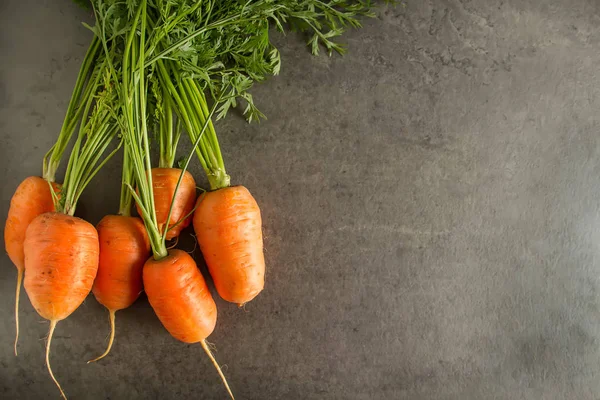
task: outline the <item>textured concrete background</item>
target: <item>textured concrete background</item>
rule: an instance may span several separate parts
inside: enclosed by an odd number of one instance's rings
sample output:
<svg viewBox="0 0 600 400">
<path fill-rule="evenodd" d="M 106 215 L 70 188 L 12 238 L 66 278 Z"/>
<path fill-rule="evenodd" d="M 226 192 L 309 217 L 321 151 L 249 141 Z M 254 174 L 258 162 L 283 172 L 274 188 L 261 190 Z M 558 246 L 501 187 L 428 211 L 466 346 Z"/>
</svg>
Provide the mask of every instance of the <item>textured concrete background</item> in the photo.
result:
<svg viewBox="0 0 600 400">
<path fill-rule="evenodd" d="M 228 169 L 234 183 L 243 183 L 253 192 L 263 209 L 268 269 L 267 289 L 243 311 L 217 298 L 220 320 L 211 338 L 238 399 L 597 399 L 600 394 L 600 132 L 600 29 L 600 3 L 595 0 L 406 0 L 406 7 L 386 8 L 363 28 L 344 37 L 351 51 L 347 57 L 311 57 L 297 35 L 279 39 L 284 61 L 282 75 L 256 88 L 254 94 L 269 120 L 249 127 L 236 115 L 218 125 Z M 58 132 L 76 74 L 91 35 L 78 23 L 90 16 L 67 1 L 0 0 L 0 132 L 1 208 L 4 216 L 12 193 L 24 176 L 41 174 L 41 159 Z M 163 329 L 144 298 L 117 316 L 117 337 L 111 356 L 92 366 L 84 362 L 104 349 L 108 330 L 106 311 L 91 297 L 72 316 L 58 325 L 51 356 L 55 373 L 72 399 L 225 399 L 225 394 L 217 375 L 199 346 L 176 342 Z M 34 311 L 23 293 L 20 356 L 12 355 L 14 268 L 4 255 L 0 272 L 0 398 L 59 398 L 44 366 L 43 347 L 48 325 Z M 82 200 L 79 214 L 94 223 L 118 208 L 119 160 L 109 165 Z M 183 247 L 193 249 L 193 242 L 186 233 Z M 192 171 L 205 184 L 197 164 Z"/>
</svg>

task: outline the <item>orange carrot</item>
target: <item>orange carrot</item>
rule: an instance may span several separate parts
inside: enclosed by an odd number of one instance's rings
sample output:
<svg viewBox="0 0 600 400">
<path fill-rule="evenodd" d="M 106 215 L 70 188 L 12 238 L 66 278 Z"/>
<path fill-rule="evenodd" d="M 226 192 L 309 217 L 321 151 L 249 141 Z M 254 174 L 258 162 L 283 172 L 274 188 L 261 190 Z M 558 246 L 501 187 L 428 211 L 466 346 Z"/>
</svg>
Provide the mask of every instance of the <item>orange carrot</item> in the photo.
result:
<svg viewBox="0 0 600 400">
<path fill-rule="evenodd" d="M 148 257 L 150 250 L 150 243 L 143 223 L 140 218 L 122 215 L 107 215 L 97 225 L 100 249 L 98 273 L 93 285 L 93 293 L 98 302 L 105 306 L 109 311 L 111 326 L 111 332 L 108 346 L 105 352 L 100 356 L 88 362 L 96 361 L 106 356 L 109 352 L 113 344 L 115 332 L 115 312 L 131 306 L 143 290 L 142 277 L 142 268 Z"/>
<path fill-rule="evenodd" d="M 175 191 L 182 170 L 175 168 L 152 168 L 151 172 L 153 185 L 154 205 L 159 229 L 162 234 L 164 230 Z M 190 225 L 192 218 L 190 214 L 194 206 L 196 195 L 196 184 L 192 175 L 186 171 L 184 175 L 174 200 L 171 215 L 169 222 L 169 229 L 166 235 L 167 240 L 177 237 L 183 229 Z M 137 206 L 138 213 L 142 214 L 139 206 Z"/>
<path fill-rule="evenodd" d="M 48 212 L 54 211 L 54 205 L 49 183 L 41 177 L 32 176 L 25 179 L 18 187 L 12 197 L 4 231 L 5 247 L 9 257 L 16 267 L 18 271 L 15 304 L 16 335 L 14 345 L 15 356 L 17 353 L 17 346 L 19 334 L 19 315 L 18 317 L 20 290 L 25 266 L 24 259 L 24 252 L 23 247 L 27 228 L 33 219 L 39 215 Z M 54 190 L 59 191 L 61 186 L 52 182 Z"/>
<path fill-rule="evenodd" d="M 227 301 L 242 305 L 250 301 L 261 292 L 264 286 L 265 265 L 263 250 L 262 227 L 260 210 L 255 200 L 244 186 L 227 187 L 206 193 L 200 196 L 193 220 L 196 236 L 216 288 L 221 297 Z"/>
<path fill-rule="evenodd" d="M 223 374 L 207 345 L 206 339 L 213 331 L 216 325 L 217 313 L 216 305 L 213 299 L 204 279 L 192 257 L 184 251 L 178 250 L 170 250 L 167 256 L 158 260 L 151 258 L 146 262 L 143 271 L 143 281 L 149 302 L 163 325 L 174 338 L 186 343 L 200 343 L 208 355 L 224 383 L 229 394 L 233 400 L 233 395 Z"/>
<path fill-rule="evenodd" d="M 60 321 L 68 317 L 84 300 L 90 291 L 97 272 L 99 259 L 99 245 L 97 232 L 93 225 L 79 218 L 60 213 L 51 212 L 42 214 L 35 218 L 28 227 L 24 244 L 25 264 L 25 275 L 24 286 L 32 304 L 40 316 L 50 321 L 50 331 L 46 348 L 46 360 L 48 371 L 65 399 L 65 394 L 53 374 L 49 362 L 50 345 L 55 326 Z"/>
</svg>

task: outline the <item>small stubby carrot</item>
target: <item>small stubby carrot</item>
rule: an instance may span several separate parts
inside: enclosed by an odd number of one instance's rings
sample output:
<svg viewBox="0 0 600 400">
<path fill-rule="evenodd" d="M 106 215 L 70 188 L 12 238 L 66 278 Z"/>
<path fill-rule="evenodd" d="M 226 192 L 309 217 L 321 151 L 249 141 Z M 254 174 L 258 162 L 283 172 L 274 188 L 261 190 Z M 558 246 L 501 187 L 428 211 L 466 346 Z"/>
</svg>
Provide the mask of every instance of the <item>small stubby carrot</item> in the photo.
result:
<svg viewBox="0 0 600 400">
<path fill-rule="evenodd" d="M 54 206 L 50 184 L 57 193 L 60 189 L 60 185 L 54 183 L 50 183 L 41 177 L 31 176 L 21 182 L 17 188 L 11 200 L 4 231 L 5 247 L 9 257 L 16 267 L 18 272 L 15 299 L 15 316 L 16 332 L 14 346 L 15 355 L 17 355 L 17 348 L 19 333 L 19 318 L 18 314 L 20 291 L 25 267 L 24 256 L 24 242 L 27 228 L 32 221 L 39 215 L 48 212 L 54 211 Z"/>
<path fill-rule="evenodd" d="M 217 318 L 217 311 L 215 303 L 204 279 L 192 257 L 184 251 L 175 249 L 169 251 L 167 256 L 158 260 L 151 258 L 146 262 L 143 271 L 143 279 L 145 290 L 151 305 L 162 324 L 173 337 L 185 343 L 200 343 L 221 377 L 230 396 L 234 398 L 226 379 L 222 371 L 208 347 L 206 339 L 214 330 Z"/>
<path fill-rule="evenodd" d="M 96 300 L 108 309 L 111 328 L 109 343 L 104 353 L 90 362 L 97 361 L 103 358 L 109 353 L 113 343 L 115 334 L 115 313 L 132 305 L 139 296 L 143 290 L 142 275 L 142 270 L 150 252 L 150 242 L 142 220 L 137 217 L 122 215 L 106 215 L 98 224 L 96 228 L 98 233 L 100 254 L 98 272 L 92 290 Z"/>
<path fill-rule="evenodd" d="M 244 186 L 232 186 L 205 193 L 199 196 L 193 219 L 194 228 L 197 239 L 218 293 L 224 300 L 235 303 L 241 306 L 256 297 L 264 289 L 265 271 L 265 265 L 263 249 L 262 224 L 259 206 L 249 191 Z"/>
<path fill-rule="evenodd" d="M 66 318 L 80 306 L 90 292 L 97 273 L 99 258 L 99 248 L 98 235 L 94 226 L 80 218 L 56 212 L 40 214 L 32 221 L 27 229 L 24 245 L 25 263 L 25 272 L 24 287 L 33 306 L 40 316 L 50 321 L 50 329 L 46 349 L 46 362 L 49 373 L 65 399 L 66 397 L 60 385 L 54 376 L 49 361 L 51 340 L 57 323 Z"/>
<path fill-rule="evenodd" d="M 169 229 L 166 235 L 166 239 L 169 240 L 176 238 L 184 228 L 190 225 L 192 218 L 191 212 L 193 210 L 196 198 L 196 183 L 192 175 L 186 170 L 176 195 L 173 200 L 178 180 L 181 174 L 182 170 L 177 168 L 152 168 L 151 173 L 153 185 L 154 205 L 159 228 L 161 233 L 164 231 L 172 201 L 173 203 L 170 220 L 168 221 Z M 139 207 L 137 212 L 141 214 Z"/>
</svg>

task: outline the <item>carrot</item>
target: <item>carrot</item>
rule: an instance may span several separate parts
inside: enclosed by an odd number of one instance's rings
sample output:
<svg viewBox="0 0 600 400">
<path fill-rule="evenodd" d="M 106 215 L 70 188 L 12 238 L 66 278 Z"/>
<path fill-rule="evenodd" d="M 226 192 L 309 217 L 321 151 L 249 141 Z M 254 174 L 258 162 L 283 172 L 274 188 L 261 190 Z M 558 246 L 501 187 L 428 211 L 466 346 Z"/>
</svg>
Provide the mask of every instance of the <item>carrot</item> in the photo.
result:
<svg viewBox="0 0 600 400">
<path fill-rule="evenodd" d="M 242 305 L 250 301 L 262 291 L 264 286 L 265 266 L 263 251 L 262 226 L 260 210 L 255 200 L 247 189 L 242 186 L 234 186 L 208 192 L 200 196 L 198 202 L 193 221 L 197 239 L 217 290 L 221 297 L 228 301 Z"/>
<path fill-rule="evenodd" d="M 105 306 L 109 311 L 111 326 L 111 332 L 108 346 L 103 354 L 89 362 L 98 361 L 109 353 L 114 340 L 115 330 L 115 313 L 132 305 L 143 290 L 142 281 L 142 269 L 150 251 L 150 243 L 144 225 L 140 218 L 123 215 L 106 215 L 97 226 L 100 248 L 98 273 L 93 285 L 93 293 L 98 302 Z"/>
<path fill-rule="evenodd" d="M 28 227 L 24 245 L 25 261 L 26 265 L 24 287 L 34 308 L 44 318 L 50 321 L 50 331 L 46 348 L 46 361 L 48 370 L 53 380 L 58 387 L 62 396 L 66 398 L 60 385 L 54 376 L 49 361 L 50 345 L 55 326 L 60 321 L 68 317 L 84 300 L 90 291 L 98 268 L 99 246 L 97 232 L 93 225 L 79 218 L 60 213 L 52 212 L 38 215 Z"/>
<path fill-rule="evenodd" d="M 108 346 L 103 354 L 89 362 L 99 361 L 109 353 L 113 343 L 115 334 L 115 313 L 132 305 L 139 296 L 143 290 L 142 277 L 142 269 L 150 251 L 150 241 L 143 222 L 140 218 L 130 216 L 133 198 L 129 188 L 134 181 L 130 154 L 126 146 L 123 157 L 122 182 L 119 211 L 119 215 L 107 215 L 98 223 L 97 228 L 100 245 L 100 256 L 98 273 L 92 290 L 97 301 L 108 309 L 111 331 Z"/>
<path fill-rule="evenodd" d="M 192 175 L 186 170 L 176 196 L 174 196 L 177 183 L 183 170 L 176 168 L 152 168 L 151 173 L 152 177 L 154 201 L 154 207 L 160 232 L 162 233 L 166 227 L 169 210 L 173 204 L 170 218 L 168 221 L 168 231 L 166 235 L 167 240 L 177 237 L 183 229 L 190 225 L 192 218 L 191 211 L 193 210 L 196 197 L 196 183 Z M 138 205 L 138 213 L 142 213 Z"/>
<path fill-rule="evenodd" d="M 167 256 L 158 260 L 151 258 L 147 260 L 143 272 L 143 282 L 150 303 L 162 323 L 173 337 L 185 343 L 196 343 L 202 341 L 211 334 L 215 327 L 217 316 L 216 305 L 206 284 L 192 257 L 182 250 L 172 249 Z"/>
<path fill-rule="evenodd" d="M 191 256 L 182 250 L 170 250 L 167 256 L 158 260 L 151 258 L 146 262 L 143 272 L 143 282 L 150 303 L 162 324 L 173 337 L 185 343 L 200 343 L 213 363 L 225 385 L 228 392 L 233 400 L 233 395 L 221 369 L 207 346 L 206 339 L 214 330 L 217 318 L 217 308 L 203 277 Z"/>
<path fill-rule="evenodd" d="M 24 251 L 23 247 L 27 228 L 33 219 L 39 215 L 47 212 L 54 211 L 54 205 L 49 183 L 41 177 L 32 176 L 25 179 L 17 188 L 11 200 L 10 206 L 4 232 L 5 247 L 9 257 L 16 267 L 18 272 L 15 300 L 15 316 L 16 332 L 14 346 L 15 355 L 17 355 L 17 348 L 19 333 L 19 318 L 18 314 L 20 291 L 25 267 L 24 258 Z M 52 182 L 54 190 L 59 191 L 61 186 Z"/>
</svg>

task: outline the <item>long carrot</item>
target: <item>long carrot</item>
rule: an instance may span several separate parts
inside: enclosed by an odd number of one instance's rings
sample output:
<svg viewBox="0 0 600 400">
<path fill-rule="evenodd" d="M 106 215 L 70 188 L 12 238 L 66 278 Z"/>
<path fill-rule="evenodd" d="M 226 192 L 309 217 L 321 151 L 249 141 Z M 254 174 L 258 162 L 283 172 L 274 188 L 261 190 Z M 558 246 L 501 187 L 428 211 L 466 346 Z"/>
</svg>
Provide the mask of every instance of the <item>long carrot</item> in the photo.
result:
<svg viewBox="0 0 600 400">
<path fill-rule="evenodd" d="M 128 186 L 133 183 L 132 174 L 128 152 L 125 148 L 124 159 L 120 209 L 118 215 L 107 215 L 97 225 L 100 247 L 99 265 L 98 273 L 93 286 L 93 293 L 98 302 L 105 306 L 109 311 L 109 316 L 111 331 L 108 346 L 103 354 L 89 362 L 97 361 L 103 358 L 110 352 L 115 336 L 115 313 L 132 305 L 139 296 L 143 290 L 142 277 L 142 268 L 150 253 L 150 243 L 143 222 L 140 218 L 130 216 L 132 198 Z"/>
<path fill-rule="evenodd" d="M 200 196 L 194 216 L 194 227 L 197 239 L 219 295 L 227 301 L 242 305 L 250 301 L 262 291 L 264 286 L 265 265 L 264 261 L 261 216 L 259 206 L 248 190 L 242 186 L 233 186 L 206 193 Z"/>
<path fill-rule="evenodd" d="M 17 347 L 19 335 L 19 305 L 20 289 L 24 272 L 24 241 L 27 228 L 33 219 L 42 213 L 54 211 L 54 197 L 50 187 L 55 191 L 54 195 L 59 195 L 61 185 L 54 182 L 57 169 L 68 144 L 82 115 L 84 102 L 90 95 L 93 88 L 89 83 L 94 81 L 94 61 L 98 58 L 99 41 L 94 38 L 91 43 L 80 69 L 62 126 L 56 142 L 44 157 L 43 164 L 43 177 L 31 176 L 22 181 L 12 197 L 4 232 L 5 246 L 8 255 L 18 270 L 15 300 L 15 318 L 16 332 L 14 346 L 15 355 L 17 355 Z"/>
</svg>

